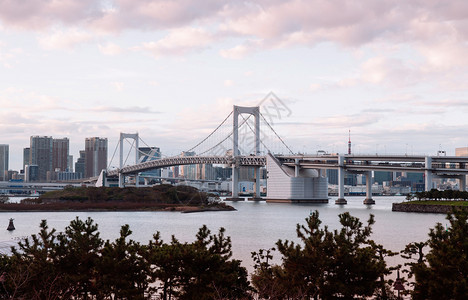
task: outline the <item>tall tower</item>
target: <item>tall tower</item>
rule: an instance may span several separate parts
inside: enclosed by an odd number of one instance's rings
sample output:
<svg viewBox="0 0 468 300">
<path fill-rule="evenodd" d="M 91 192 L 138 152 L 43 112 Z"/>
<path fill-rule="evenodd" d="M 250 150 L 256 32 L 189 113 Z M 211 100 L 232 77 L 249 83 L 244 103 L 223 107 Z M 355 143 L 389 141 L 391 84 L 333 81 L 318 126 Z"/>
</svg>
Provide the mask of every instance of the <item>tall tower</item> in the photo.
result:
<svg viewBox="0 0 468 300">
<path fill-rule="evenodd" d="M 85 162 L 86 164 L 85 157 L 86 153 L 84 150 L 80 150 L 79 152 L 79 156 L 80 155 L 75 164 L 75 172 L 77 173 L 81 173 L 81 176 L 84 177 L 85 175 Z"/>
<path fill-rule="evenodd" d="M 93 138 L 85 138 L 85 177 L 90 177 L 99 176 L 102 170 L 107 168 L 107 153 L 108 147 L 107 138 L 91 137 Z"/>
<path fill-rule="evenodd" d="M 30 159 L 29 161 L 31 165 L 38 165 L 38 181 L 47 181 L 47 173 L 53 171 L 52 167 L 53 163 L 53 150 L 53 138 L 46 136 L 41 137 L 39 136 L 30 136 Z"/>
<path fill-rule="evenodd" d="M 9 157 L 9 145 L 7 144 L 0 144 L 0 181 L 8 181 Z"/>
<path fill-rule="evenodd" d="M 54 171 L 58 170 L 63 171 L 67 171 L 68 169 L 69 144 L 69 139 L 67 138 L 64 138 L 60 139 L 53 139 L 53 161 L 52 168 Z"/>
<path fill-rule="evenodd" d="M 23 151 L 23 170 L 25 170 L 25 166 L 27 165 L 31 165 L 30 158 L 30 148 L 28 147 L 29 148 L 24 148 Z"/>
<path fill-rule="evenodd" d="M 350 136 L 350 130 L 349 128 L 349 133 L 348 148 L 348 154 L 350 155 L 352 153 L 351 148 L 352 146 Z"/>
</svg>

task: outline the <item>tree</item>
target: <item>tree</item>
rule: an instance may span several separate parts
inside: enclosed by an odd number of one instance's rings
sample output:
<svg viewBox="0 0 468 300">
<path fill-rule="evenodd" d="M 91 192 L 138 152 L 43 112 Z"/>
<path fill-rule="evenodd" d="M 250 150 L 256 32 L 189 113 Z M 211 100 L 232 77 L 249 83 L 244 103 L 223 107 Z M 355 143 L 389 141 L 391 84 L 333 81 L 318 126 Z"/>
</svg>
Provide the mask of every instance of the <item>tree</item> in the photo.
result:
<svg viewBox="0 0 468 300">
<path fill-rule="evenodd" d="M 86 299 L 89 295 L 93 295 L 97 294 L 96 281 L 97 280 L 96 267 L 100 259 L 100 253 L 103 241 L 99 236 L 98 227 L 90 217 L 85 222 L 77 218 L 71 221 L 69 226 L 65 227 L 65 232 L 61 233 L 57 236 L 58 244 L 56 247 L 54 258 L 57 262 L 57 265 L 65 281 L 69 284 L 65 291 L 74 290 L 77 297 Z"/>
<path fill-rule="evenodd" d="M 140 244 L 132 240 L 126 241 L 127 237 L 133 232 L 129 229 L 129 225 L 121 226 L 120 237 L 111 243 L 108 239 L 105 243 L 104 246 L 100 252 L 101 256 L 96 268 L 97 278 L 96 282 L 98 293 L 103 297 L 114 297 L 117 299 L 144 299 L 144 294 L 148 287 L 149 266 L 142 255 L 142 248 Z"/>
<path fill-rule="evenodd" d="M 468 294 L 468 214 L 466 210 L 455 210 L 447 215 L 447 219 L 450 223 L 450 227 L 444 228 L 439 222 L 429 233 L 429 240 L 426 242 L 430 249 L 426 256 L 426 260 L 424 260 L 423 255 L 419 254 L 420 258 L 417 263 L 410 263 L 410 271 L 415 277 L 415 286 L 413 292 L 413 299 L 465 299 Z M 408 245 L 410 251 L 422 253 L 422 246 L 426 243 L 418 244 Z M 413 247 L 419 245 L 418 250 Z"/>
<path fill-rule="evenodd" d="M 357 296 L 366 297 L 373 295 L 377 288 L 382 286 L 381 278 L 390 271 L 381 257 L 388 254 L 384 248 L 368 239 L 372 231 L 370 226 L 375 222 L 372 214 L 369 219 L 366 227 L 358 219 L 347 213 L 338 215 L 342 226 L 340 230 L 329 231 L 327 225 L 322 229 L 318 211 L 314 211 L 306 220 L 306 225 L 297 225 L 296 233 L 302 244 L 280 240 L 276 243 L 278 250 L 282 256 L 282 264 L 278 266 L 270 266 L 268 262 L 271 257 L 268 252 L 253 253 L 256 262 L 255 271 L 252 277 L 253 284 L 262 297 L 276 299 L 294 298 L 333 299 L 337 298 L 352 299 Z M 268 285 L 278 287 L 284 294 L 280 296 L 274 291 L 268 289 Z"/>
<path fill-rule="evenodd" d="M 163 299 L 171 299 L 175 297 L 179 299 L 241 299 L 247 296 L 250 291 L 247 270 L 240 265 L 240 261 L 230 259 L 232 255 L 230 238 L 224 235 L 225 230 L 221 228 L 217 235 L 211 235 L 207 227 L 203 226 L 197 234 L 196 239 L 193 243 L 181 243 L 173 236 L 170 244 L 164 243 L 160 238 L 159 232 L 155 234 L 147 247 L 148 251 L 146 253 L 148 262 L 151 266 L 151 277 L 153 282 L 159 282 L 155 289 Z"/>
<path fill-rule="evenodd" d="M 372 246 L 369 238 L 372 231 L 370 226 L 374 224 L 374 216 L 370 215 L 367 226 L 363 226 L 359 219 L 351 216 L 348 212 L 339 215 L 339 217 L 342 228 L 334 231 L 334 243 L 331 254 L 331 265 L 327 267 L 328 270 L 323 289 L 323 296 L 328 299 L 339 297 L 346 299 L 354 299 L 355 296 L 371 296 L 379 285 L 378 279 L 386 273 L 386 265 L 384 261 L 379 259 L 377 253 L 376 248 Z"/>
<path fill-rule="evenodd" d="M 63 288 L 66 284 L 57 265 L 56 256 L 57 245 L 55 229 L 49 230 L 46 220 L 42 220 L 40 226 L 40 231 L 38 235 L 33 234 L 30 239 L 24 239 L 18 243 L 18 249 L 12 247 L 12 254 L 9 271 L 5 274 L 7 283 L 10 290 L 9 294 L 13 299 L 18 296 L 31 299 L 55 299 L 64 297 L 66 298 L 72 296 L 75 292 L 71 289 L 64 291 Z"/>
</svg>

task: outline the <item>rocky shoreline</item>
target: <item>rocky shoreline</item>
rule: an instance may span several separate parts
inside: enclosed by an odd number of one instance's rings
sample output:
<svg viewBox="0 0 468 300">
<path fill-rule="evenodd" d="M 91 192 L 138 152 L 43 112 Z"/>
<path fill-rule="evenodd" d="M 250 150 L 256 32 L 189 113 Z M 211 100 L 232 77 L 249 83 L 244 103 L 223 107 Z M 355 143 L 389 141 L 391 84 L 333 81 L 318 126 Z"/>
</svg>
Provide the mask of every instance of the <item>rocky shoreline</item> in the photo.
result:
<svg viewBox="0 0 468 300">
<path fill-rule="evenodd" d="M 430 213 L 441 213 L 446 214 L 450 212 L 454 209 L 468 209 L 468 207 L 464 206 L 444 205 L 425 204 L 401 203 L 393 203 L 392 206 L 392 211 L 403 212 L 407 212 Z"/>
<path fill-rule="evenodd" d="M 168 211 L 187 213 L 192 212 L 215 211 L 232 211 L 236 209 L 223 203 L 214 204 L 207 206 L 178 205 L 168 204 L 140 203 L 120 202 L 94 203 L 83 203 L 63 202 L 61 203 L 47 203 L 35 204 L 13 203 L 0 203 L 0 212 L 56 212 L 79 211 Z"/>
</svg>

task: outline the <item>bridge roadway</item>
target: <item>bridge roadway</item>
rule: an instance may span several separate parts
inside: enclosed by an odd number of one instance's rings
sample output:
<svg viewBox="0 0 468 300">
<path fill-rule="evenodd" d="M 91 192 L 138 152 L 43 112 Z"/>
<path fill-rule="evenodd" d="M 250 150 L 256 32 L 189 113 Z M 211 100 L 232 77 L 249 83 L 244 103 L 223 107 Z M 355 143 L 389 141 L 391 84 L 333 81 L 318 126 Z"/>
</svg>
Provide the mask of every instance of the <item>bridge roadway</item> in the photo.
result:
<svg viewBox="0 0 468 300">
<path fill-rule="evenodd" d="M 61 190 L 65 187 L 70 185 L 75 186 L 81 186 L 81 183 L 60 183 L 56 182 L 52 183 L 36 182 L 14 182 L 0 181 L 0 190 L 5 190 L 12 191 L 10 190 L 19 191 L 46 191 Z"/>
<path fill-rule="evenodd" d="M 426 164 L 427 156 L 415 155 L 319 155 L 276 155 L 275 157 L 284 165 L 291 167 L 297 167 L 311 169 L 338 169 L 342 168 L 351 172 L 381 171 L 398 172 L 424 172 L 430 170 L 432 173 L 439 174 L 453 175 L 468 174 L 468 157 L 444 156 L 428 156 L 431 161 L 431 166 L 427 169 Z M 120 173 L 126 175 L 130 175 L 154 169 L 181 165 L 200 164 L 217 164 L 243 166 L 266 166 L 266 156 L 239 156 L 235 157 L 229 156 L 186 156 L 184 157 L 173 157 L 150 161 L 130 166 L 123 167 Z M 119 170 L 115 169 L 108 171 L 107 176 L 111 177 L 118 176 Z M 344 161 L 340 165 L 340 156 Z"/>
<path fill-rule="evenodd" d="M 428 170 L 437 175 L 457 175 L 464 174 L 468 175 L 468 157 L 446 156 L 438 156 L 382 155 L 343 155 L 343 164 L 339 162 L 340 155 L 322 155 L 318 156 L 300 155 L 293 155 L 281 156 L 275 157 L 285 165 L 295 168 L 298 164 L 300 168 L 317 169 L 338 169 L 342 168 L 350 172 L 382 171 L 391 172 L 414 172 L 423 173 Z M 426 158 L 430 158 L 431 166 L 427 169 L 426 164 Z"/>
<path fill-rule="evenodd" d="M 425 173 L 425 180 L 426 190 L 430 190 L 433 184 L 432 179 L 439 177 L 457 178 L 460 182 L 459 186 L 461 190 L 466 190 L 466 175 L 468 175 L 468 157 L 442 156 L 404 155 L 340 155 L 336 154 L 330 155 L 276 155 L 275 158 L 280 164 L 295 169 L 294 177 L 299 176 L 299 169 L 338 169 L 339 195 L 337 205 L 346 203 L 344 196 L 344 177 L 346 172 L 366 174 L 366 195 L 365 204 L 373 204 L 371 188 L 372 184 L 372 171 L 401 172 L 410 172 Z M 124 167 L 120 170 L 108 171 L 107 176 L 112 177 L 120 176 L 137 175 L 141 172 L 153 169 L 180 165 L 199 164 L 222 164 L 236 168 L 240 166 L 266 166 L 266 156 L 186 156 L 165 158 L 131 166 Z"/>
<path fill-rule="evenodd" d="M 130 166 L 126 166 L 122 168 L 120 173 L 125 175 L 138 174 L 138 173 L 154 169 L 174 166 L 196 164 L 220 164 L 232 166 L 232 165 L 241 166 L 264 166 L 266 163 L 266 156 L 251 156 L 239 156 L 235 157 L 229 156 L 187 156 L 164 158 L 157 160 L 150 161 Z M 107 177 L 119 176 L 119 169 L 115 169 L 107 172 Z"/>
</svg>

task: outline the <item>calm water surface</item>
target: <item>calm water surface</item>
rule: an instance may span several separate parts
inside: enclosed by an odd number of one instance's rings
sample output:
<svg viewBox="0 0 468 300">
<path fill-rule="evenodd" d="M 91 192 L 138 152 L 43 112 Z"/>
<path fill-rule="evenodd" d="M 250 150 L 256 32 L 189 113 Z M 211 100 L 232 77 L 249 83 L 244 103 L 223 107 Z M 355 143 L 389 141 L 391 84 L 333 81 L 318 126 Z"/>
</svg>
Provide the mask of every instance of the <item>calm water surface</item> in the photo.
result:
<svg viewBox="0 0 468 300">
<path fill-rule="evenodd" d="M 0 212 L 0 251 L 7 252 L 10 245 L 14 245 L 19 238 L 39 232 L 40 220 L 46 219 L 50 227 L 62 231 L 77 216 L 83 220 L 90 216 L 99 226 L 99 231 L 103 239 L 112 239 L 118 238 L 120 227 L 125 224 L 129 224 L 133 233 L 130 238 L 143 243 L 147 243 L 156 231 L 160 231 L 163 239 L 168 242 L 172 233 L 181 241 L 193 241 L 198 228 L 205 223 L 212 232 L 216 232 L 220 227 L 224 227 L 228 236 L 232 239 L 234 257 L 243 261 L 243 265 L 251 270 L 252 264 L 249 252 L 264 248 L 272 248 L 278 239 L 297 240 L 295 229 L 298 223 L 303 224 L 310 211 L 318 210 L 323 225 L 327 225 L 331 229 L 339 228 L 338 214 L 348 211 L 352 215 L 359 218 L 365 223 L 371 214 L 375 215 L 376 223 L 373 227 L 373 239 L 389 250 L 400 251 L 410 242 L 427 240 L 429 230 L 438 222 L 446 225 L 445 214 L 428 214 L 392 212 L 391 207 L 392 202 L 402 202 L 405 197 L 375 197 L 376 204 L 371 206 L 362 205 L 364 197 L 347 197 L 348 205 L 334 205 L 335 198 L 330 199 L 329 204 L 297 204 L 252 202 L 248 201 L 228 203 L 238 211 L 220 212 L 208 212 L 184 214 L 176 212 Z M 10 218 L 14 218 L 16 230 L 10 233 L 6 230 Z M 394 259 L 389 263 L 401 263 L 398 259 Z"/>
</svg>

